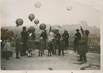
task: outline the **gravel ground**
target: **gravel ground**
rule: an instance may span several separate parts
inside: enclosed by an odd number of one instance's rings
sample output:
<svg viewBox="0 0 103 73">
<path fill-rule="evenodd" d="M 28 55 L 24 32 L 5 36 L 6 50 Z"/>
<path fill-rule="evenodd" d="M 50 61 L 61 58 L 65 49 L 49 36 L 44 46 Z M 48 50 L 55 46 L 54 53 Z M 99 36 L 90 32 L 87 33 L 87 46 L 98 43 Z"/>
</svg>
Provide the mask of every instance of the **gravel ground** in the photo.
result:
<svg viewBox="0 0 103 73">
<path fill-rule="evenodd" d="M 72 50 L 66 50 L 65 52 L 65 56 L 62 56 L 54 55 L 50 57 L 47 56 L 47 50 L 45 51 L 45 55 L 43 57 L 39 57 L 38 54 L 38 50 L 34 50 L 36 51 L 33 51 L 33 55 L 34 56 L 30 57 L 25 56 L 20 58 L 21 59 L 16 59 L 15 57 L 15 53 L 12 55 L 14 56 L 9 59 L 11 60 L 6 60 L 2 59 L 1 66 L 2 64 L 2 70 L 99 70 L 100 68 L 100 54 L 92 53 L 88 53 L 87 56 L 88 62 L 84 64 L 79 64 L 81 63 L 77 61 L 78 57 Z"/>
</svg>

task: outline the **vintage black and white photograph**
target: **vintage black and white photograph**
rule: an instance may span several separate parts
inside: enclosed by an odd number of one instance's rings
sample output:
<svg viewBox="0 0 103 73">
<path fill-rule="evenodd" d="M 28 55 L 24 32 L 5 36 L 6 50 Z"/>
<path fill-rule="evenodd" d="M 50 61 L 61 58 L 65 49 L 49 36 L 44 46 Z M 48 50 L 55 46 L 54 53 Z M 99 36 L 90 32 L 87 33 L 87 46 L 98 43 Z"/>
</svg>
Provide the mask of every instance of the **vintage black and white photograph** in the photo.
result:
<svg viewBox="0 0 103 73">
<path fill-rule="evenodd" d="M 1 33 L 0 38 L 1 48 L 0 53 L 1 51 L 1 70 L 5 71 L 8 70 L 51 70 L 49 71 L 56 70 L 101 70 L 101 47 L 100 38 L 101 34 L 100 31 L 101 29 L 100 24 L 101 26 L 100 20 L 102 0 L 0 0 L 0 23 L 1 27 L 0 29 Z"/>
</svg>

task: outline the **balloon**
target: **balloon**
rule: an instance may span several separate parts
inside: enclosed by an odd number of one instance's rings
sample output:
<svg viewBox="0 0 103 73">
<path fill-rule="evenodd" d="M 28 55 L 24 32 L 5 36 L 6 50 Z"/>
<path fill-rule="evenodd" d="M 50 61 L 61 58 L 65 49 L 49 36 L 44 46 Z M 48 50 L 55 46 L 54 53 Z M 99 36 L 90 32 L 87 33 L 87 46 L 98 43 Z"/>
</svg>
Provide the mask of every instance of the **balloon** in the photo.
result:
<svg viewBox="0 0 103 73">
<path fill-rule="evenodd" d="M 31 13 L 30 15 L 29 13 L 29 17 L 28 17 L 30 21 L 33 21 L 35 17 L 35 15 Z"/>
<path fill-rule="evenodd" d="M 39 24 L 39 20 L 37 19 L 36 18 L 34 22 L 36 25 Z"/>
<path fill-rule="evenodd" d="M 36 2 L 34 6 L 36 7 L 34 8 L 40 8 L 41 7 L 41 3 L 40 2 Z"/>
<path fill-rule="evenodd" d="M 41 30 L 45 30 L 46 28 L 46 24 L 42 23 L 42 25 L 41 23 L 39 27 Z"/>
<path fill-rule="evenodd" d="M 16 21 L 17 26 L 19 26 L 23 24 L 23 19 L 22 18 L 18 18 Z"/>
<path fill-rule="evenodd" d="M 70 6 L 66 8 L 68 12 L 69 11 L 72 9 L 72 6 Z"/>
<path fill-rule="evenodd" d="M 31 25 L 28 29 L 29 32 L 34 32 L 35 30 L 36 29 L 32 26 Z"/>
</svg>

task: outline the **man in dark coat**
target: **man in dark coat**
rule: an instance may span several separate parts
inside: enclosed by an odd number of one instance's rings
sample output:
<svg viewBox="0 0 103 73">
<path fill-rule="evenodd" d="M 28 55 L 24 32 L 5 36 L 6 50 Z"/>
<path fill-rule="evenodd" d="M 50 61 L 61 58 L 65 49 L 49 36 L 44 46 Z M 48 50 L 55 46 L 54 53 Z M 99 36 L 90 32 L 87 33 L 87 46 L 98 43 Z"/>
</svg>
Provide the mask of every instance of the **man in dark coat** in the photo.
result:
<svg viewBox="0 0 103 73">
<path fill-rule="evenodd" d="M 26 54 L 26 50 L 28 49 L 27 45 L 28 37 L 28 31 L 27 33 L 26 27 L 23 27 L 21 34 L 21 39 L 23 44 L 22 47 L 21 56 L 27 55 Z"/>
<path fill-rule="evenodd" d="M 60 47 L 60 40 L 61 36 L 59 32 L 59 30 L 57 30 L 56 33 L 55 37 L 56 43 L 56 49 L 58 49 L 58 55 L 60 55 L 60 50 L 61 52 Z"/>
<path fill-rule="evenodd" d="M 74 38 L 74 51 L 78 53 L 79 55 L 79 42 L 81 39 L 81 35 L 78 28 L 77 30 L 76 28 L 76 32 Z"/>
<path fill-rule="evenodd" d="M 87 61 L 86 53 L 88 52 L 88 44 L 87 46 L 88 42 L 88 38 L 89 32 L 88 30 L 83 30 L 83 28 L 81 26 L 82 37 L 80 41 L 80 51 L 79 49 L 80 60 L 78 60 L 83 62 L 81 63 L 86 63 Z"/>
<path fill-rule="evenodd" d="M 65 30 L 62 36 L 63 38 L 64 44 L 64 48 L 67 48 L 69 44 L 69 35 L 68 31 Z"/>
</svg>

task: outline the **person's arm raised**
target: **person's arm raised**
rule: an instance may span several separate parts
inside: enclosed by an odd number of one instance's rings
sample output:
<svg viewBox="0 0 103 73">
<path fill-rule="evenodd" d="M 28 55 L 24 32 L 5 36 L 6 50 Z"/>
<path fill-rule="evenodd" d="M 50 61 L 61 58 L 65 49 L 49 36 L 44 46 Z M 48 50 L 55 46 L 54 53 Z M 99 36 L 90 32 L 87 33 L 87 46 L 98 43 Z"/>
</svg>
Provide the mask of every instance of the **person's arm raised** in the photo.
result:
<svg viewBox="0 0 103 73">
<path fill-rule="evenodd" d="M 80 29 L 83 35 L 84 35 L 84 31 L 81 25 L 80 28 Z"/>
</svg>

